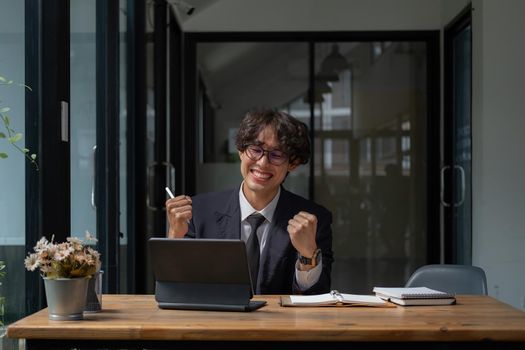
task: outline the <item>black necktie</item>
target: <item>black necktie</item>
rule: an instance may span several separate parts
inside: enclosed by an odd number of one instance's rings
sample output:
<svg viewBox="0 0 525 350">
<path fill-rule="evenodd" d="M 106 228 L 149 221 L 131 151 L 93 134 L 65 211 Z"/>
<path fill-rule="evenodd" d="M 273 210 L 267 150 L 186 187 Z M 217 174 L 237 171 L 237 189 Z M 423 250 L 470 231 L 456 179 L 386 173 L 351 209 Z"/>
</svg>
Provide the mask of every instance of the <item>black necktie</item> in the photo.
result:
<svg viewBox="0 0 525 350">
<path fill-rule="evenodd" d="M 256 292 L 257 280 L 258 272 L 259 268 L 260 248 L 259 241 L 258 237 L 256 233 L 258 228 L 266 219 L 260 214 L 256 213 L 251 215 L 246 219 L 251 227 L 251 232 L 249 237 L 246 243 L 247 255 L 250 268 L 250 271 L 254 293 Z"/>
</svg>

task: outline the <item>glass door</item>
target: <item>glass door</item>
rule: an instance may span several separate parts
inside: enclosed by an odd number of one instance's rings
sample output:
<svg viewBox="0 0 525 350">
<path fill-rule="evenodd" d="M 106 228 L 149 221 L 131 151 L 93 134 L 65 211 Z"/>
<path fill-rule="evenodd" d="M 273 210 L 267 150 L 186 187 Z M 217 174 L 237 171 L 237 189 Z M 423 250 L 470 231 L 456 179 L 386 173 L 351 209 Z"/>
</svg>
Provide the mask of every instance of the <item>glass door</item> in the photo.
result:
<svg viewBox="0 0 525 350">
<path fill-rule="evenodd" d="M 71 167 L 71 235 L 83 237 L 86 230 L 93 234 L 97 233 L 96 219 L 97 197 L 95 189 L 95 165 L 97 152 L 96 131 L 96 26 L 96 0 L 71 0 L 70 5 L 70 94 L 71 98 L 70 105 L 70 137 Z"/>
<path fill-rule="evenodd" d="M 291 40 L 274 42 L 269 38 L 264 42 L 250 41 L 247 33 L 244 41 L 219 41 L 215 35 L 209 42 L 201 35 L 195 45 L 195 82 L 187 81 L 186 91 L 197 91 L 187 108 L 185 156 L 196 161 L 185 169 L 187 179 L 195 179 L 195 186 L 186 182 L 188 195 L 231 188 L 240 184 L 239 163 L 234 138 L 240 119 L 247 110 L 262 106 L 282 109 L 303 121 L 313 130 L 313 161 L 290 174 L 283 185 L 289 190 L 324 205 L 333 213 L 333 247 L 335 259 L 332 272 L 332 284 L 334 288 L 368 294 L 376 284 L 402 286 L 414 270 L 421 265 L 438 262 L 439 250 L 437 188 L 438 153 L 437 94 L 430 92 L 437 90 L 437 37 L 397 41 L 380 41 L 352 40 L 304 42 Z M 196 139 L 195 148 L 191 148 L 192 133 Z M 194 71 L 190 66 L 187 76 L 191 78 Z M 193 48 L 191 34 L 187 48 Z M 191 49 L 186 59 L 194 58 Z"/>
<path fill-rule="evenodd" d="M 427 44 L 423 42 L 402 42 L 379 41 L 375 42 L 347 42 L 317 43 L 315 47 L 315 88 L 314 128 L 315 132 L 314 199 L 331 210 L 333 217 L 333 247 L 335 259 L 332 274 L 332 284 L 334 288 L 368 294 L 375 285 L 402 286 L 415 268 L 427 263 L 427 246 L 429 239 L 427 211 L 429 206 L 429 183 L 426 166 L 429 162 L 428 155 L 429 112 L 427 102 L 428 89 Z"/>
<path fill-rule="evenodd" d="M 119 125 L 124 123 L 125 109 L 119 109 L 119 100 L 125 97 L 119 89 L 119 69 L 120 65 L 119 48 L 119 5 L 124 7 L 125 3 L 90 0 L 72 0 L 70 4 L 70 121 L 71 225 L 71 236 L 83 237 L 87 230 L 98 238 L 97 248 L 101 254 L 103 275 L 103 292 L 118 292 L 120 286 L 119 267 L 121 236 L 120 232 L 122 208 L 120 208 L 120 176 L 126 164 L 120 162 L 122 147 L 127 145 L 120 135 L 126 130 L 119 130 Z"/>
<path fill-rule="evenodd" d="M 442 182 L 442 198 L 441 202 L 444 210 L 445 224 L 445 259 L 446 263 L 467 264 L 472 264 L 472 221 L 471 182 L 472 172 L 471 161 L 472 155 L 471 140 L 472 136 L 471 129 L 472 56 L 471 51 L 472 42 L 471 19 L 471 10 L 469 6 L 459 18 L 446 28 L 445 35 L 445 115 L 444 134 L 445 148 L 444 164 L 441 170 Z"/>
</svg>

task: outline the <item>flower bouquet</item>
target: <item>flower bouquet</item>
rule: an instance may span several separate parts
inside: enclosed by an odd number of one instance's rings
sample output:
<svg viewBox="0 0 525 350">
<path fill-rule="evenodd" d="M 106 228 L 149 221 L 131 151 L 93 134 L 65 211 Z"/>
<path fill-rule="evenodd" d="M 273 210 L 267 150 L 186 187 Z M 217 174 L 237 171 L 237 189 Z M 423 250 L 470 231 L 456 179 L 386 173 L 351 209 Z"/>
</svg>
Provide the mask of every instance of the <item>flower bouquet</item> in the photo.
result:
<svg viewBox="0 0 525 350">
<path fill-rule="evenodd" d="M 85 243 L 90 242 L 96 242 L 96 239 L 87 232 L 85 241 L 72 237 L 68 237 L 66 242 L 60 243 L 54 243 L 54 235 L 49 242 L 44 236 L 38 241 L 34 248 L 34 253 L 29 253 L 25 260 L 26 269 L 32 271 L 39 269 L 44 281 L 49 314 L 49 318 L 53 320 L 75 320 L 82 319 L 86 303 L 89 281 L 93 275 L 100 270 L 100 254 L 94 249 Z"/>
<path fill-rule="evenodd" d="M 25 260 L 25 266 L 27 270 L 32 271 L 39 268 L 42 276 L 52 279 L 61 278 L 68 278 L 91 277 L 100 267 L 100 255 L 96 250 L 85 244 L 89 242 L 96 242 L 96 239 L 88 232 L 86 232 L 86 239 L 83 241 L 75 237 L 68 237 L 66 242 L 60 243 L 53 243 L 54 235 L 50 242 L 43 236 L 34 247 L 34 253 L 30 253 Z"/>
</svg>

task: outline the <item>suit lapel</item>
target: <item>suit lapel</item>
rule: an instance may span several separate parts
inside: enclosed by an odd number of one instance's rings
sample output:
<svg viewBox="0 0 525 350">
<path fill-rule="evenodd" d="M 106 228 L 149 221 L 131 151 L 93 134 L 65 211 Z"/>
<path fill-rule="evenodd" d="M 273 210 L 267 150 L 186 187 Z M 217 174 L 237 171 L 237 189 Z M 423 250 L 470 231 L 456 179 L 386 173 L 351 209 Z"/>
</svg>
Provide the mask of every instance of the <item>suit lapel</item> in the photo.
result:
<svg viewBox="0 0 525 350">
<path fill-rule="evenodd" d="M 218 231 L 217 234 L 219 239 L 240 239 L 240 207 L 239 200 L 238 189 L 236 190 L 232 190 L 228 200 L 223 207 L 226 208 L 222 211 L 217 211 L 214 213 L 216 219 Z"/>
</svg>

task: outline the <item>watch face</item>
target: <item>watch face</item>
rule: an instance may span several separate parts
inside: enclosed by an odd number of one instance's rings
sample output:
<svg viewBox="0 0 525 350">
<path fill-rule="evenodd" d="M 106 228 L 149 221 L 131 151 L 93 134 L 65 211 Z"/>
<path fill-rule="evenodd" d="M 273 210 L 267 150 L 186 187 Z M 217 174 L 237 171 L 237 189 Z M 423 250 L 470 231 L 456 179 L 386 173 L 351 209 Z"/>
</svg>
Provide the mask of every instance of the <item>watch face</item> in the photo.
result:
<svg viewBox="0 0 525 350">
<path fill-rule="evenodd" d="M 308 258 L 301 255 L 299 255 L 299 260 L 301 264 L 306 265 L 317 265 L 319 254 L 320 256 L 321 250 L 319 249 L 317 249 L 314 253 L 312 258 Z"/>
<path fill-rule="evenodd" d="M 302 256 L 300 256 L 299 259 L 301 264 L 306 265 L 310 265 L 312 261 L 312 260 L 313 259 Z"/>
</svg>

